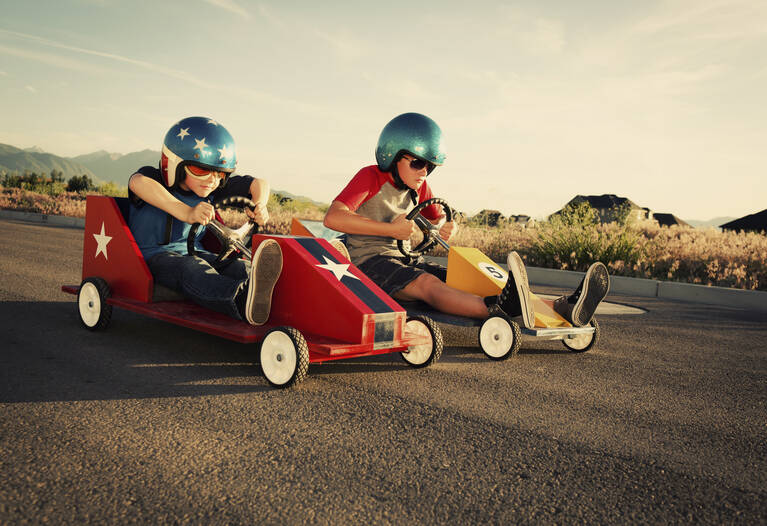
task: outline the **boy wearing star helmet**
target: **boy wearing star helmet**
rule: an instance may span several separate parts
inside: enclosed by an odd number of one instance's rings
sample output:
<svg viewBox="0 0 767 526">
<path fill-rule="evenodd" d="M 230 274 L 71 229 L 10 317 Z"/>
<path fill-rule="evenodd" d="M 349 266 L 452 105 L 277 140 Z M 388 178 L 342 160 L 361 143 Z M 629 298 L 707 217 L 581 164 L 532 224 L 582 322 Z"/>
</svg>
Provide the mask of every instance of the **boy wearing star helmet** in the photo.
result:
<svg viewBox="0 0 767 526">
<path fill-rule="evenodd" d="M 526 271 L 521 259 L 516 252 L 510 252 L 507 260 L 510 275 L 500 295 L 485 298 L 450 287 L 445 282 L 447 273 L 445 267 L 427 262 L 421 257 L 414 260 L 401 254 L 397 246 L 397 240 L 407 242 L 418 229 L 414 221 L 406 219 L 407 213 L 420 203 L 434 197 L 426 179 L 433 170 L 445 162 L 446 152 L 441 129 L 430 117 L 417 113 L 406 113 L 393 118 L 381 131 L 375 153 L 377 164 L 361 169 L 335 199 L 327 211 L 324 221 L 325 226 L 347 234 L 347 246 L 351 261 L 393 298 L 406 301 L 421 300 L 442 312 L 481 319 L 501 311 L 509 316 L 522 316 L 525 327 L 534 327 L 534 315 Z M 607 271 L 599 262 L 590 269 L 578 292 L 559 301 L 559 307 L 575 325 L 584 325 L 589 322 L 598 304 L 607 294 Z M 432 205 L 420 211 L 422 215 L 436 225 L 445 218 L 440 206 Z M 447 242 L 457 231 L 454 222 L 444 222 L 439 229 L 439 235 Z"/>
<path fill-rule="evenodd" d="M 262 242 L 253 255 L 252 262 L 231 258 L 215 263 L 216 255 L 205 250 L 200 242 L 205 229 L 200 229 L 195 245 L 197 255 L 187 256 L 187 240 L 192 224 L 205 225 L 214 218 L 215 212 L 212 202 L 232 196 L 248 197 L 256 204 L 256 208 L 245 212 L 261 226 L 270 218 L 266 206 L 270 190 L 265 180 L 247 176 L 233 176 L 237 163 L 234 139 L 224 126 L 212 119 L 197 116 L 182 119 L 171 127 L 164 137 L 159 167 L 144 166 L 131 176 L 129 183 L 130 214 L 129 227 L 156 282 L 181 293 L 195 303 L 256 325 L 265 323 L 269 316 L 272 292 L 282 268 L 282 254 L 279 245 L 273 239 Z"/>
</svg>

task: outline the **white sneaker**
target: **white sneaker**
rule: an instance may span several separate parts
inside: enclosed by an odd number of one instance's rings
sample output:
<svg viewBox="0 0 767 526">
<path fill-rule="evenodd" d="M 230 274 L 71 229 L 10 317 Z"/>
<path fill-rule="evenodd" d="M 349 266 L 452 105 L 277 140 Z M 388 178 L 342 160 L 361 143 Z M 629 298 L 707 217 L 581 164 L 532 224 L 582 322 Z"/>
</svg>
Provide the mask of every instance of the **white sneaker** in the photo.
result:
<svg viewBox="0 0 767 526">
<path fill-rule="evenodd" d="M 257 248 L 252 258 L 245 311 L 247 321 L 253 325 L 262 325 L 268 320 L 270 313 L 272 293 L 281 272 L 283 263 L 281 247 L 275 239 L 265 239 Z"/>
</svg>

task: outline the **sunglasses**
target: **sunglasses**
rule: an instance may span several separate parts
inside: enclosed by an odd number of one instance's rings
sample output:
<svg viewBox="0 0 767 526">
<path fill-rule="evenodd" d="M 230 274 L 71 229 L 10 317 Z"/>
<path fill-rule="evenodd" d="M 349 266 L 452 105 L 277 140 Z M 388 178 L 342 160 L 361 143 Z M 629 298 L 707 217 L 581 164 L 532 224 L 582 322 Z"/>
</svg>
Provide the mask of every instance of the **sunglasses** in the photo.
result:
<svg viewBox="0 0 767 526">
<path fill-rule="evenodd" d="M 419 171 L 426 168 L 428 173 L 430 173 L 437 167 L 432 163 L 421 159 L 415 158 L 403 157 L 404 160 L 409 161 L 410 168 L 416 171 Z"/>
<path fill-rule="evenodd" d="M 188 176 L 198 180 L 203 180 L 208 178 L 212 175 L 222 180 L 226 178 L 229 174 L 226 172 L 218 171 L 214 171 L 207 169 L 194 165 L 187 165 L 184 167 Z"/>
</svg>

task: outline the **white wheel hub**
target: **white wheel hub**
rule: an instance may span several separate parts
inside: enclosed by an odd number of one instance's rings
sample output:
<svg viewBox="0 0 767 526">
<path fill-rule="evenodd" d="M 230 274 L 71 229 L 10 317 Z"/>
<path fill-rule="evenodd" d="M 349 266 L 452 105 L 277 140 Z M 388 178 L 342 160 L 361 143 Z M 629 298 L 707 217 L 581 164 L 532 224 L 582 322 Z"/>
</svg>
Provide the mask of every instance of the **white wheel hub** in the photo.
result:
<svg viewBox="0 0 767 526">
<path fill-rule="evenodd" d="M 78 301 L 78 305 L 81 318 L 87 327 L 93 327 L 98 323 L 102 309 L 101 299 L 98 288 L 91 282 L 87 282 L 82 285 L 79 294 Z"/>
<path fill-rule="evenodd" d="M 297 350 L 295 344 L 289 335 L 281 331 L 273 331 L 266 336 L 262 343 L 260 353 L 260 361 L 263 372 L 267 379 L 274 384 L 279 385 L 283 385 L 290 381 L 296 372 L 297 364 Z"/>
<path fill-rule="evenodd" d="M 576 351 L 585 349 L 591 342 L 594 337 L 594 333 L 592 332 L 590 333 L 583 333 L 575 335 L 570 337 L 566 337 L 563 341 L 566 346 L 571 349 Z"/>
<path fill-rule="evenodd" d="M 406 322 L 405 331 L 413 336 L 428 338 L 428 342 L 422 344 L 410 346 L 407 351 L 401 353 L 407 362 L 413 365 L 420 365 L 426 363 L 432 355 L 433 349 L 433 338 L 427 325 L 421 321 L 417 320 L 410 320 Z"/>
<path fill-rule="evenodd" d="M 511 349 L 514 343 L 514 335 L 512 327 L 506 319 L 498 316 L 494 316 L 486 320 L 482 325 L 480 329 L 479 336 L 480 345 L 483 351 L 489 356 L 495 358 L 500 358 L 507 354 Z"/>
</svg>

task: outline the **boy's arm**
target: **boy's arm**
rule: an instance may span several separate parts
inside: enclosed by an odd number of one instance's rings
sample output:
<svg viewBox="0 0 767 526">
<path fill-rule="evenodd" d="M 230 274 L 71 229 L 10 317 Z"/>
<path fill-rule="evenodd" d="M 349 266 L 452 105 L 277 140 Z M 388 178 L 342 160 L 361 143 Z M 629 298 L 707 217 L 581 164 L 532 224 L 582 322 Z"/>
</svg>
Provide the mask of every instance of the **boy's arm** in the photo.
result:
<svg viewBox="0 0 767 526">
<path fill-rule="evenodd" d="M 345 233 L 389 237 L 406 241 L 417 229 L 414 222 L 405 219 L 405 214 L 401 214 L 390 223 L 376 221 L 356 213 L 341 201 L 335 200 L 331 204 L 325 216 L 323 223 L 326 227 Z"/>
<path fill-rule="evenodd" d="M 137 197 L 149 204 L 166 212 L 181 221 L 192 224 L 196 223 L 207 224 L 214 216 L 214 207 L 205 201 L 192 208 L 176 198 L 161 184 L 157 181 L 140 173 L 134 173 L 129 180 L 129 188 Z"/>
<path fill-rule="evenodd" d="M 251 200 L 256 204 L 256 206 L 252 214 L 248 213 L 254 220 L 254 221 L 260 225 L 264 225 L 269 219 L 269 214 L 267 208 L 267 204 L 270 193 L 270 184 L 265 180 L 257 178 L 253 178 L 250 187 Z"/>
</svg>

